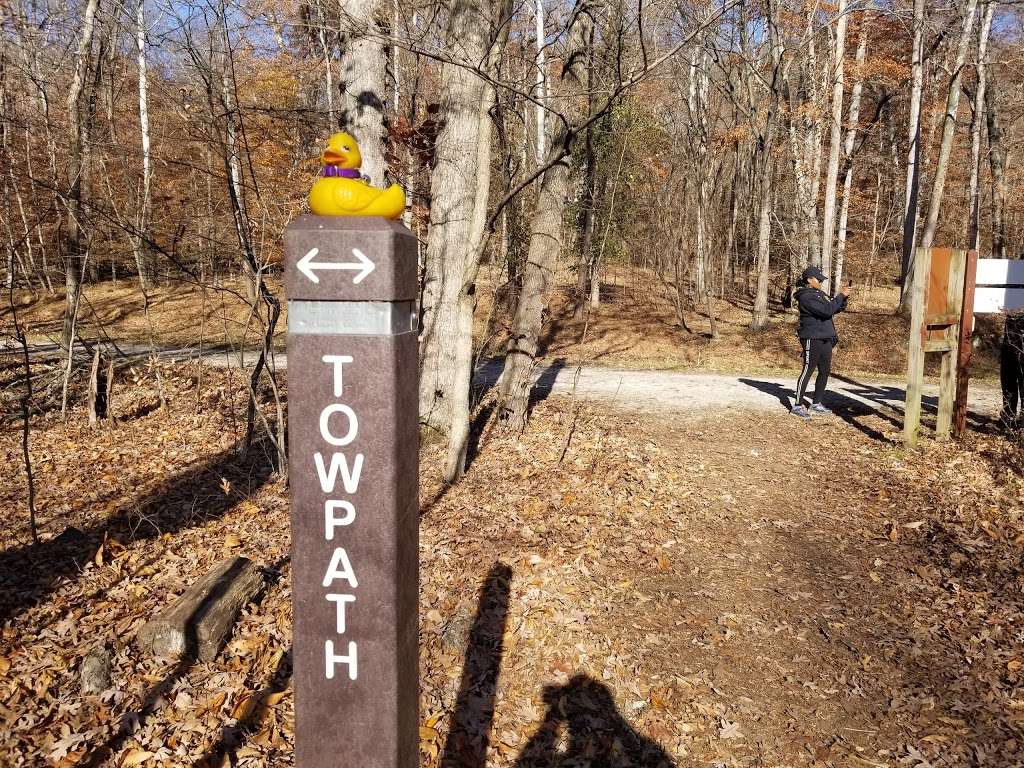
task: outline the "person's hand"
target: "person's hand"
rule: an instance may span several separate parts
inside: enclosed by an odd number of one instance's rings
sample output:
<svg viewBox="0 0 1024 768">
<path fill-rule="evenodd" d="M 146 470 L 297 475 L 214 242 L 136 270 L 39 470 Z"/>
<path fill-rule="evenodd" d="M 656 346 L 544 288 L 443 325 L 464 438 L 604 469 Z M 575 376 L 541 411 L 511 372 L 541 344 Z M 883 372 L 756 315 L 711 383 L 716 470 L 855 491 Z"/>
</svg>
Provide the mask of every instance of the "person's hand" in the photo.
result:
<svg viewBox="0 0 1024 768">
<path fill-rule="evenodd" d="M 853 285 L 847 285 L 841 289 L 841 293 L 842 293 L 848 298 L 853 294 L 855 289 Z"/>
</svg>

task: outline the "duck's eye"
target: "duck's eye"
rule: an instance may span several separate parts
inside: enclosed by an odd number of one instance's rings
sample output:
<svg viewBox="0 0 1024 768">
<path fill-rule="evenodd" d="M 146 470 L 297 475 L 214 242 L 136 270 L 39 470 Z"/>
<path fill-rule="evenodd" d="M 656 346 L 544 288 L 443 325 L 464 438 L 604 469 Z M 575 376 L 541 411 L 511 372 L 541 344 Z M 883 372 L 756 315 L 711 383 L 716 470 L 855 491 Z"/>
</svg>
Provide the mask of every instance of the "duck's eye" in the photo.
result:
<svg viewBox="0 0 1024 768">
<path fill-rule="evenodd" d="M 350 151 L 350 147 L 346 146 L 342 146 L 342 151 Z"/>
</svg>

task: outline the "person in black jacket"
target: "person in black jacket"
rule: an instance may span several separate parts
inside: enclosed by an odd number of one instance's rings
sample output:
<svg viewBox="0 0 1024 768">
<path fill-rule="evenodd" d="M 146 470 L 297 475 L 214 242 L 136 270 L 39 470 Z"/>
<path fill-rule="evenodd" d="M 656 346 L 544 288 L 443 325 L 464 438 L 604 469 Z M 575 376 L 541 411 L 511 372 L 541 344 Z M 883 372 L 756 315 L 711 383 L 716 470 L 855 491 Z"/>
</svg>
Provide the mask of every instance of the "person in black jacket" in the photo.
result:
<svg viewBox="0 0 1024 768">
<path fill-rule="evenodd" d="M 833 347 L 838 343 L 838 337 L 833 320 L 834 316 L 845 309 L 852 287 L 845 287 L 835 298 L 830 298 L 822 289 L 822 284 L 828 280 L 818 267 L 810 266 L 801 274 L 801 286 L 793 293 L 800 312 L 798 331 L 802 350 L 803 368 L 797 382 L 795 401 L 791 413 L 804 418 L 810 418 L 812 414 L 828 414 L 832 412 L 822 404 L 830 373 Z M 811 373 L 816 368 L 817 372 L 812 403 L 809 408 L 805 404 L 805 396 Z"/>
</svg>

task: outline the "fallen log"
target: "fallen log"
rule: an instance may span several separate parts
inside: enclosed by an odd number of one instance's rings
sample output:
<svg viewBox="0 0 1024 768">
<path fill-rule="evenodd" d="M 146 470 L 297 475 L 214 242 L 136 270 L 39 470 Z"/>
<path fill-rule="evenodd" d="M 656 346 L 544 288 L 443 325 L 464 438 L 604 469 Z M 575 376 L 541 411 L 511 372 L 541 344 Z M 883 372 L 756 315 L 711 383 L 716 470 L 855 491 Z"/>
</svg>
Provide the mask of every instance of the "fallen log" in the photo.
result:
<svg viewBox="0 0 1024 768">
<path fill-rule="evenodd" d="M 246 558 L 237 556 L 228 558 L 219 563 L 202 579 L 187 590 L 168 608 L 150 621 L 137 633 L 136 640 L 140 647 L 158 657 L 177 659 L 185 657 L 197 658 L 201 661 L 211 661 L 216 657 L 231 631 L 241 609 L 259 593 L 263 585 L 263 576 L 259 566 Z"/>
</svg>

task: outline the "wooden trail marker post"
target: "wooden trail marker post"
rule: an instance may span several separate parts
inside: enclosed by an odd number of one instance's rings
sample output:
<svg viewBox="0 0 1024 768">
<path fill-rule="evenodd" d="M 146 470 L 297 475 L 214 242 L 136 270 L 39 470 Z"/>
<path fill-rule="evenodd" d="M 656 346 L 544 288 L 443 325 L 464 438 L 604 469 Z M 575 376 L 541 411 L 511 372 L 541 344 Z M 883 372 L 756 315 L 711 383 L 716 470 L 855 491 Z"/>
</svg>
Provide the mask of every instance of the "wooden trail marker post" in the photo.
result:
<svg viewBox="0 0 1024 768">
<path fill-rule="evenodd" d="M 415 237 L 403 225 L 383 219 L 301 216 L 288 227 L 284 235 L 288 305 L 289 448 L 294 621 L 295 759 L 296 768 L 414 768 L 418 761 L 418 537 L 417 254 Z"/>
</svg>

